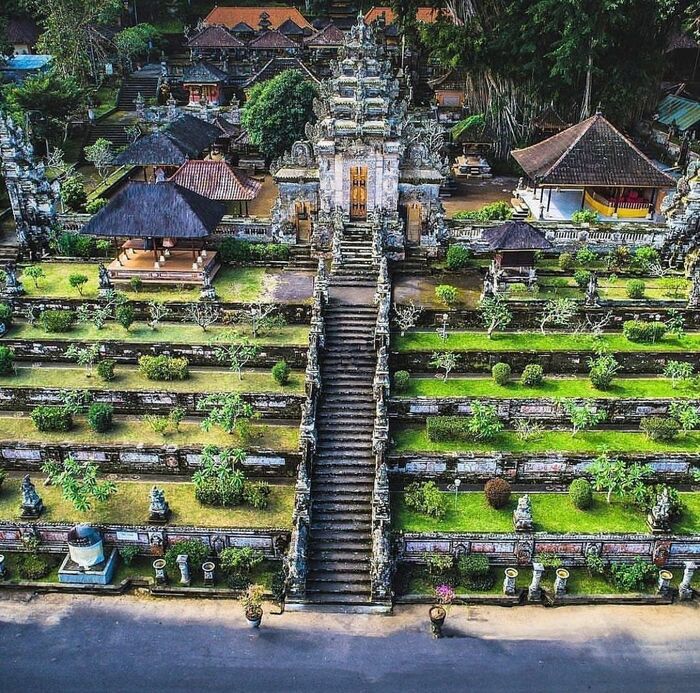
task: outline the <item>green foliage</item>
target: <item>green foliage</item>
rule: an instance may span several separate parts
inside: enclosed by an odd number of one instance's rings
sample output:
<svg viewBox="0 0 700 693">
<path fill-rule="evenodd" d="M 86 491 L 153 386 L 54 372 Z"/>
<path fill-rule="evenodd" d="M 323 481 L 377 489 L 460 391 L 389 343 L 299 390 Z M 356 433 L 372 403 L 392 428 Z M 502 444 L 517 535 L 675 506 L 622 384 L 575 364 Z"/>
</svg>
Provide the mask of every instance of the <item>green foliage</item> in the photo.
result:
<svg viewBox="0 0 700 693">
<path fill-rule="evenodd" d="M 471 406 L 472 412 L 471 416 L 429 416 L 426 420 L 426 432 L 429 440 L 433 442 L 450 441 L 484 441 L 493 439 L 503 428 L 503 424 L 497 414 L 497 410 L 495 406 L 472 401 Z"/>
<path fill-rule="evenodd" d="M 508 363 L 498 362 L 492 368 L 492 378 L 498 385 L 505 386 L 509 382 L 511 375 L 511 369 Z"/>
<path fill-rule="evenodd" d="M 590 508 L 593 502 L 593 494 L 592 487 L 588 480 L 581 478 L 577 478 L 569 485 L 569 495 L 572 503 L 578 510 L 586 510 Z"/>
<path fill-rule="evenodd" d="M 436 518 L 443 518 L 446 512 L 446 500 L 445 495 L 441 493 L 434 481 L 428 481 L 424 482 L 414 482 L 405 487 L 404 498 L 407 507 L 428 516 Z"/>
<path fill-rule="evenodd" d="M 2 324 L 6 327 L 10 326 L 12 322 L 13 312 L 11 305 L 4 303 L 0 303 L 0 324 Z"/>
<path fill-rule="evenodd" d="M 158 43 L 161 38 L 161 34 L 153 25 L 146 23 L 141 23 L 134 26 L 127 27 L 118 32 L 114 37 L 114 43 L 120 55 L 130 60 L 138 56 L 145 56 L 149 50 L 149 41 L 153 48 Z"/>
<path fill-rule="evenodd" d="M 443 380 L 446 381 L 451 371 L 457 364 L 459 360 L 459 356 L 453 352 L 433 352 L 429 365 L 439 370 L 444 370 L 444 375 Z"/>
<path fill-rule="evenodd" d="M 205 431 L 209 431 L 213 426 L 217 425 L 230 435 L 236 431 L 241 419 L 250 419 L 254 414 L 253 406 L 244 401 L 238 393 L 223 393 L 221 394 L 211 394 L 201 398 L 197 403 L 197 411 L 208 411 L 207 415 L 201 425 Z"/>
<path fill-rule="evenodd" d="M 573 223 L 581 224 L 585 223 L 594 224 L 598 222 L 599 218 L 598 213 L 592 210 L 578 210 L 572 214 L 571 219 Z"/>
<path fill-rule="evenodd" d="M 222 262 L 227 263 L 243 263 L 255 260 L 264 261 L 286 261 L 289 257 L 289 246 L 285 244 L 271 243 L 266 244 L 262 243 L 253 243 L 248 241 L 231 238 L 224 238 L 219 247 L 219 255 Z"/>
<path fill-rule="evenodd" d="M 558 265 L 560 269 L 566 272 L 572 271 L 575 265 L 574 256 L 570 253 L 564 252 L 559 255 L 558 260 Z"/>
<path fill-rule="evenodd" d="M 640 343 L 655 343 L 661 340 L 665 334 L 667 329 L 664 323 L 639 320 L 631 320 L 623 322 L 623 335 L 630 341 Z"/>
<path fill-rule="evenodd" d="M 17 568 L 20 577 L 25 580 L 38 580 L 49 574 L 54 566 L 54 562 L 48 557 L 41 556 L 36 553 L 21 554 L 17 558 Z"/>
<path fill-rule="evenodd" d="M 93 403 L 90 407 L 87 414 L 87 421 L 90 428 L 99 433 L 103 433 L 108 431 L 112 428 L 114 408 L 112 405 L 104 403 Z"/>
<path fill-rule="evenodd" d="M 54 243 L 56 254 L 67 257 L 75 257 L 88 258 L 98 256 L 97 242 L 94 238 L 76 233 L 66 231 L 56 237 Z M 103 250 L 102 255 L 107 254 Z"/>
<path fill-rule="evenodd" d="M 222 550 L 219 556 L 220 566 L 225 575 L 236 578 L 247 577 L 256 566 L 263 562 L 264 556 L 262 552 L 256 549 L 249 547 L 229 547 Z"/>
<path fill-rule="evenodd" d="M 606 411 L 598 410 L 593 404 L 577 404 L 572 401 L 566 400 L 562 402 L 562 406 L 572 425 L 572 436 L 575 436 L 578 432 L 592 427 L 605 421 L 606 417 Z"/>
<path fill-rule="evenodd" d="M 139 552 L 139 547 L 132 545 L 126 545 L 128 546 L 123 546 L 118 549 L 118 554 L 125 566 L 129 566 L 137 556 Z"/>
<path fill-rule="evenodd" d="M 700 414 L 697 407 L 691 403 L 682 401 L 678 402 L 672 402 L 669 406 L 669 416 L 678 423 L 678 426 L 685 432 L 696 429 L 700 423 Z"/>
<path fill-rule="evenodd" d="M 287 70 L 270 79 L 256 84 L 249 91 L 241 119 L 244 127 L 248 133 L 252 144 L 257 145 L 265 157 L 278 157 L 289 149 L 294 142 L 303 138 L 305 124 L 313 119 L 312 103 L 317 91 L 315 85 L 300 72 L 295 70 Z"/>
<path fill-rule="evenodd" d="M 15 371 L 14 366 L 14 351 L 10 348 L 0 344 L 0 376 L 5 376 L 14 374 Z"/>
<path fill-rule="evenodd" d="M 523 386 L 530 387 L 538 387 L 542 385 L 544 381 L 544 371 L 542 366 L 538 364 L 529 364 L 525 366 L 521 375 L 520 382 Z"/>
<path fill-rule="evenodd" d="M 269 504 L 269 498 L 271 490 L 269 484 L 266 482 L 246 482 L 243 491 L 243 499 L 247 504 L 256 509 L 266 509 Z"/>
<path fill-rule="evenodd" d="M 129 281 L 129 286 L 131 290 L 135 293 L 139 293 L 143 288 L 143 280 L 137 276 L 133 276 Z"/>
<path fill-rule="evenodd" d="M 69 275 L 68 280 L 71 287 L 77 289 L 78 292 L 82 297 L 83 293 L 83 289 L 84 285 L 88 282 L 88 276 L 80 273 L 73 273 Z"/>
<path fill-rule="evenodd" d="M 453 141 L 457 141 L 464 135 L 466 135 L 474 131 L 477 131 L 484 127 L 485 121 L 483 114 L 471 114 L 454 125 L 450 131 Z"/>
<path fill-rule="evenodd" d="M 138 360 L 139 370 L 148 380 L 157 381 L 182 381 L 189 378 L 189 363 L 186 357 L 172 357 L 164 355 L 154 356 L 143 355 Z"/>
<path fill-rule="evenodd" d="M 280 360 L 272 368 L 272 374 L 274 381 L 283 386 L 288 384 L 291 373 L 291 369 L 285 360 Z"/>
<path fill-rule="evenodd" d="M 511 496 L 511 488 L 509 482 L 505 479 L 501 477 L 495 477 L 485 482 L 484 491 L 487 502 L 492 508 L 497 509 L 503 508 L 509 503 Z"/>
<path fill-rule="evenodd" d="M 87 201 L 87 193 L 84 186 L 84 178 L 79 174 L 74 174 L 62 180 L 60 188 L 61 199 L 68 209 L 74 211 L 79 211 L 83 208 Z"/>
<path fill-rule="evenodd" d="M 451 285 L 444 284 L 436 286 L 435 291 L 436 298 L 442 303 L 447 306 L 453 305 L 456 301 L 458 296 L 458 292 L 457 288 Z"/>
<path fill-rule="evenodd" d="M 410 376 L 409 372 L 404 370 L 400 370 L 395 372 L 393 378 L 393 383 L 395 392 L 399 393 L 407 391 L 410 381 Z"/>
<path fill-rule="evenodd" d="M 484 222 L 488 221 L 507 220 L 511 218 L 513 210 L 510 204 L 504 201 L 498 201 L 490 203 L 475 211 L 460 211 L 455 213 L 453 219 L 466 219 Z"/>
<path fill-rule="evenodd" d="M 631 564 L 621 563 L 612 563 L 609 568 L 611 577 L 614 583 L 617 587 L 626 591 L 635 592 L 640 592 L 654 583 L 657 573 L 657 569 L 654 564 L 648 563 L 641 558 L 636 558 Z"/>
<path fill-rule="evenodd" d="M 27 277 L 32 279 L 36 288 L 39 286 L 39 279 L 42 279 L 46 277 L 46 275 L 42 267 L 35 265 L 31 265 L 24 268 L 22 272 L 22 277 Z"/>
<path fill-rule="evenodd" d="M 659 282 L 660 287 L 664 289 L 664 295 L 672 299 L 679 299 L 685 296 L 687 289 L 687 280 L 682 276 L 668 276 L 660 279 Z"/>
<path fill-rule="evenodd" d="M 100 197 L 96 197 L 86 202 L 85 207 L 85 211 L 89 214 L 95 214 L 105 207 L 109 202 L 106 198 Z"/>
<path fill-rule="evenodd" d="M 590 370 L 589 375 L 592 386 L 599 390 L 606 390 L 611 387 L 614 377 L 620 369 L 620 365 L 617 361 L 611 354 L 602 353 L 594 358 L 589 358 L 588 363 Z"/>
<path fill-rule="evenodd" d="M 483 322 L 487 330 L 487 337 L 491 339 L 494 332 L 498 329 L 503 329 L 509 325 L 512 320 L 512 314 L 505 300 L 499 296 L 486 298 L 481 301 L 479 305 L 479 311 Z"/>
<path fill-rule="evenodd" d="M 650 246 L 639 246 L 633 253 L 631 261 L 632 269 L 643 274 L 648 273 L 651 268 L 654 264 L 659 262 L 659 254 L 658 250 Z"/>
<path fill-rule="evenodd" d="M 73 328 L 74 314 L 71 310 L 45 310 L 40 314 L 39 322 L 46 333 L 63 333 L 68 332 Z"/>
<path fill-rule="evenodd" d="M 72 415 L 64 406 L 52 405 L 41 405 L 34 408 L 31 413 L 32 420 L 37 430 L 41 432 L 66 432 L 72 429 L 73 425 L 73 420 Z"/>
<path fill-rule="evenodd" d="M 115 378 L 115 371 L 116 361 L 113 359 L 105 359 L 97 363 L 96 369 L 98 377 L 105 382 L 112 382 Z"/>
<path fill-rule="evenodd" d="M 575 282 L 580 289 L 585 289 L 589 282 L 592 274 L 590 270 L 580 269 L 575 271 L 573 277 Z"/>
<path fill-rule="evenodd" d="M 589 266 L 593 264 L 598 258 L 598 254 L 588 246 L 583 246 L 577 251 L 576 256 L 576 261 L 578 265 L 585 266 Z"/>
<path fill-rule="evenodd" d="M 669 360 L 664 367 L 663 376 L 671 380 L 672 386 L 675 389 L 680 382 L 686 382 L 692 379 L 694 372 L 694 367 L 691 363 L 674 360 Z"/>
<path fill-rule="evenodd" d="M 589 551 L 586 555 L 585 560 L 586 565 L 589 575 L 601 575 L 605 573 L 606 568 L 606 564 L 603 558 L 593 551 Z"/>
<path fill-rule="evenodd" d="M 578 308 L 576 301 L 570 298 L 553 298 L 546 301 L 540 319 L 540 328 L 543 335 L 545 334 L 545 327 L 549 324 L 563 328 L 567 327 L 577 312 Z"/>
<path fill-rule="evenodd" d="M 678 422 L 674 419 L 669 417 L 653 416 L 641 419 L 640 428 L 649 440 L 660 441 L 670 441 L 674 439 L 678 436 L 679 430 Z"/>
<path fill-rule="evenodd" d="M 127 331 L 135 319 L 135 311 L 133 307 L 125 304 L 116 308 L 115 315 L 115 320 Z"/>
<path fill-rule="evenodd" d="M 143 417 L 144 423 L 150 426 L 154 432 L 164 436 L 168 435 L 179 430 L 179 426 L 186 413 L 184 409 L 179 407 L 174 407 L 167 416 L 151 415 L 146 415 Z"/>
<path fill-rule="evenodd" d="M 176 542 L 166 551 L 165 555 L 166 567 L 171 575 L 179 575 L 179 568 L 176 561 L 179 555 L 187 555 L 190 569 L 193 573 L 199 570 L 202 564 L 210 556 L 210 550 L 208 546 L 201 541 L 196 539 L 190 539 Z"/>
<path fill-rule="evenodd" d="M 432 577 L 437 577 L 445 579 L 450 577 L 454 567 L 454 559 L 451 554 L 443 553 L 425 553 L 423 556 L 428 574 Z"/>
<path fill-rule="evenodd" d="M 453 271 L 463 269 L 469 266 L 473 256 L 471 249 L 463 245 L 453 244 L 448 247 L 446 258 L 446 268 Z"/>
<path fill-rule="evenodd" d="M 618 459 L 611 459 L 604 453 L 593 461 L 586 471 L 592 477 L 594 488 L 598 491 L 604 491 L 607 495 L 606 499 L 609 504 L 613 495 L 622 496 L 637 494 L 644 485 L 644 480 L 654 474 L 650 467 L 634 463 L 628 464 Z"/>
<path fill-rule="evenodd" d="M 685 317 L 681 311 L 674 309 L 670 309 L 667 314 L 667 319 L 664 323 L 667 329 L 667 333 L 681 340 L 685 335 Z"/>
<path fill-rule="evenodd" d="M 562 562 L 561 558 L 554 553 L 544 552 L 535 554 L 533 558 L 533 562 L 537 562 L 542 564 L 545 568 L 556 569 L 562 566 Z"/>
<path fill-rule="evenodd" d="M 627 296 L 632 299 L 641 299 L 645 297 L 646 286 L 644 282 L 640 280 L 634 279 L 627 282 L 626 289 Z"/>
<path fill-rule="evenodd" d="M 457 561 L 457 572 L 462 578 L 473 579 L 484 578 L 489 575 L 490 569 L 488 558 L 482 554 L 467 554 L 459 557 Z"/>
<path fill-rule="evenodd" d="M 62 462 L 47 461 L 42 468 L 50 483 L 61 488 L 64 498 L 72 503 L 78 512 L 86 512 L 90 510 L 94 501 L 104 502 L 117 491 L 116 485 L 110 481 L 97 481 L 98 466 L 89 462 L 82 463 L 75 460 L 71 454 Z"/>
</svg>

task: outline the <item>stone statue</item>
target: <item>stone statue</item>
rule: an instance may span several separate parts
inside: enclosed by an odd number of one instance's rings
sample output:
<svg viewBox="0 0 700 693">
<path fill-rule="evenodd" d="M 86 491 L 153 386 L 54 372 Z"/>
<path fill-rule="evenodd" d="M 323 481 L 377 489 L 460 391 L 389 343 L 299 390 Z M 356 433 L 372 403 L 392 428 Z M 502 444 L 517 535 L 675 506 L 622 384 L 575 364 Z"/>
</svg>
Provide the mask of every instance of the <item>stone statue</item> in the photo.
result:
<svg viewBox="0 0 700 693">
<path fill-rule="evenodd" d="M 513 521 L 515 530 L 519 532 L 531 532 L 533 529 L 533 523 L 531 502 L 528 494 L 525 494 L 518 499 L 517 506 L 513 513 Z"/>
<path fill-rule="evenodd" d="M 533 562 L 532 567 L 532 580 L 528 589 L 528 599 L 531 601 L 540 601 L 542 593 L 541 588 L 541 579 L 545 569 L 543 564 L 537 562 Z"/>
<path fill-rule="evenodd" d="M 647 519 L 650 527 L 654 533 L 662 533 L 670 530 L 672 515 L 671 501 L 668 488 L 664 487 L 660 494 L 657 497 L 655 505 L 652 508 Z"/>
<path fill-rule="evenodd" d="M 12 296 L 18 296 L 24 293 L 24 288 L 17 275 L 17 270 L 15 262 L 8 262 L 5 266 L 5 294 Z"/>
<path fill-rule="evenodd" d="M 682 580 L 679 586 L 679 596 L 681 600 L 688 600 L 693 598 L 692 580 L 697 567 L 696 563 L 693 561 L 684 561 L 684 571 Z"/>
<path fill-rule="evenodd" d="M 32 482 L 28 473 L 23 478 L 21 485 L 21 508 L 22 512 L 21 517 L 24 519 L 34 519 L 40 516 L 44 509 L 43 501 L 36 491 L 35 486 Z"/>
<path fill-rule="evenodd" d="M 598 307 L 600 304 L 598 288 L 598 278 L 596 272 L 591 272 L 588 281 L 585 294 L 585 307 Z"/>
<path fill-rule="evenodd" d="M 159 524 L 165 524 L 169 519 L 171 512 L 169 505 L 165 498 L 164 490 L 158 488 L 154 485 L 150 491 L 149 522 Z"/>
<path fill-rule="evenodd" d="M 688 308 L 692 309 L 696 309 L 700 308 L 700 266 L 696 266 L 691 277 L 691 287 L 688 302 Z"/>
<path fill-rule="evenodd" d="M 104 264 L 99 262 L 98 269 L 99 295 L 100 298 L 106 298 L 113 289 L 113 285 L 108 272 Z"/>
<path fill-rule="evenodd" d="M 487 298 L 491 298 L 495 296 L 495 281 L 492 273 L 490 267 L 486 272 L 483 283 L 483 288 L 481 298 L 483 300 Z"/>
<path fill-rule="evenodd" d="M 181 574 L 180 584 L 187 586 L 189 586 L 191 582 L 189 564 L 189 559 L 188 555 L 184 554 L 179 554 L 176 559 L 176 564 L 177 564 Z"/>
<path fill-rule="evenodd" d="M 207 300 L 211 301 L 216 300 L 217 296 L 216 291 L 211 280 L 211 274 L 208 268 L 204 267 L 202 271 L 202 286 L 200 294 L 200 300 Z"/>
</svg>

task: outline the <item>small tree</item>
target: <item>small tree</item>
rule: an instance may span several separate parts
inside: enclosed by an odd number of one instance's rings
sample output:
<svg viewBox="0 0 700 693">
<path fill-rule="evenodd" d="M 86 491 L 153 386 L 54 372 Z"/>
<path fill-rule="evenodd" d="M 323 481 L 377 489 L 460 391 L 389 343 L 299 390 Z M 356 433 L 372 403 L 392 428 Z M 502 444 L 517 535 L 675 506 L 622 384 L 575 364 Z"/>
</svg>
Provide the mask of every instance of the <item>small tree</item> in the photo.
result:
<svg viewBox="0 0 700 693">
<path fill-rule="evenodd" d="M 217 360 L 223 363 L 228 363 L 231 370 L 237 373 L 240 381 L 243 378 L 242 373 L 243 369 L 247 363 L 256 358 L 260 351 L 259 347 L 250 343 L 247 339 L 236 345 L 219 346 L 214 349 L 214 355 Z"/>
<path fill-rule="evenodd" d="M 61 488 L 64 498 L 71 502 L 79 512 L 86 512 L 91 510 L 93 501 L 104 502 L 117 491 L 116 485 L 110 481 L 98 481 L 97 476 L 98 469 L 97 465 L 90 463 L 79 463 L 71 454 L 62 462 L 47 461 L 42 468 L 50 483 Z"/>
<path fill-rule="evenodd" d="M 601 390 L 607 390 L 612 384 L 615 374 L 621 369 L 619 364 L 613 355 L 599 351 L 595 358 L 589 358 L 588 363 L 590 370 L 589 377 L 594 388 Z"/>
<path fill-rule="evenodd" d="M 106 176 L 108 166 L 110 165 L 113 157 L 112 150 L 112 143 L 108 140 L 104 138 L 98 138 L 93 144 L 84 148 L 85 159 L 94 165 L 100 177 L 103 181 Z"/>
<path fill-rule="evenodd" d="M 86 374 L 87 378 L 92 376 L 93 368 L 96 362 L 99 357 L 101 346 L 100 344 L 94 344 L 84 347 L 79 347 L 72 343 L 65 352 L 65 356 L 70 359 L 75 359 L 78 364 L 85 367 Z"/>
<path fill-rule="evenodd" d="M 430 365 L 438 370 L 444 370 L 444 374 L 443 381 L 446 381 L 451 371 L 457 364 L 459 360 L 459 356 L 453 352 L 433 352 Z"/>
<path fill-rule="evenodd" d="M 663 375 L 671 381 L 672 388 L 675 389 L 680 382 L 686 383 L 692 379 L 694 372 L 693 364 L 674 360 L 672 360 L 667 362 L 664 368 Z"/>
<path fill-rule="evenodd" d="M 416 326 L 419 317 L 423 310 L 420 307 L 416 307 L 412 300 L 408 305 L 402 305 L 394 304 L 393 308 L 395 315 L 395 323 L 399 328 L 401 336 L 403 337 L 406 331 Z"/>
<path fill-rule="evenodd" d="M 540 328 L 543 335 L 545 335 L 545 327 L 549 324 L 560 327 L 567 327 L 577 312 L 577 306 L 575 300 L 568 298 L 554 298 L 546 301 L 540 320 Z"/>
<path fill-rule="evenodd" d="M 200 399 L 197 403 L 197 411 L 207 411 L 207 415 L 200 425 L 206 432 L 216 425 L 220 426 L 225 432 L 232 434 L 237 430 L 241 419 L 250 419 L 254 414 L 253 406 L 244 401 L 238 393 L 225 393 L 221 394 L 210 394 Z"/>
<path fill-rule="evenodd" d="M 239 315 L 239 320 L 250 327 L 252 338 L 257 338 L 262 331 L 271 330 L 286 325 L 285 317 L 279 314 L 274 314 L 277 309 L 276 304 L 256 303 L 247 306 Z"/>
<path fill-rule="evenodd" d="M 481 301 L 479 308 L 482 320 L 487 329 L 487 335 L 490 340 L 495 330 L 504 328 L 508 326 L 512 320 L 512 313 L 509 308 L 506 301 L 499 296 L 485 298 Z"/>
<path fill-rule="evenodd" d="M 670 417 L 676 421 L 681 429 L 686 432 L 696 429 L 700 424 L 700 414 L 697 407 L 688 402 L 674 402 L 670 404 L 668 412 Z"/>
<path fill-rule="evenodd" d="M 602 410 L 597 410 L 592 404 L 579 405 L 572 401 L 565 400 L 562 406 L 572 425 L 572 437 L 576 435 L 579 431 L 589 428 L 603 422 L 606 418 L 606 413 Z"/>
<path fill-rule="evenodd" d="M 218 320 L 220 315 L 219 309 L 216 305 L 209 303 L 190 303 L 185 310 L 185 318 L 199 326 L 204 331 Z"/>
<path fill-rule="evenodd" d="M 596 490 L 605 492 L 607 503 L 611 502 L 612 495 L 624 496 L 630 494 L 635 494 L 646 479 L 654 473 L 649 466 L 634 463 L 629 465 L 618 459 L 610 459 L 606 454 L 602 454 L 592 462 L 587 471 L 592 477 L 594 486 Z"/>
<path fill-rule="evenodd" d="M 471 414 L 468 420 L 467 427 L 471 438 L 475 440 L 490 440 L 503 430 L 503 424 L 498 415 L 497 409 L 495 405 L 484 404 L 477 401 L 470 402 Z"/>
<path fill-rule="evenodd" d="M 22 276 L 28 277 L 32 279 L 36 288 L 38 288 L 39 284 L 39 279 L 45 278 L 46 275 L 42 267 L 35 265 L 30 265 L 23 269 Z"/>
<path fill-rule="evenodd" d="M 148 304 L 149 319 L 148 324 L 153 331 L 157 330 L 160 323 L 163 320 L 170 314 L 170 309 L 168 308 L 162 303 L 154 301 L 150 301 Z"/>
<path fill-rule="evenodd" d="M 84 285 L 88 282 L 88 276 L 80 273 L 73 273 L 69 275 L 69 283 L 71 287 L 77 289 L 79 295 L 83 296 L 83 289 Z"/>
<path fill-rule="evenodd" d="M 71 210 L 78 211 L 84 206 L 87 201 L 87 194 L 85 190 L 83 177 L 79 174 L 73 174 L 61 180 L 60 187 L 60 194 L 62 202 Z"/>
<path fill-rule="evenodd" d="M 115 319 L 127 332 L 135 319 L 135 312 L 132 306 L 124 304 L 115 309 Z"/>
<path fill-rule="evenodd" d="M 435 296 L 441 303 L 448 307 L 453 305 L 457 301 L 458 291 L 456 287 L 446 284 L 438 285 L 435 289 Z"/>
<path fill-rule="evenodd" d="M 685 336 L 685 317 L 681 312 L 675 309 L 668 310 L 668 316 L 665 323 L 668 334 L 680 339 Z"/>
</svg>

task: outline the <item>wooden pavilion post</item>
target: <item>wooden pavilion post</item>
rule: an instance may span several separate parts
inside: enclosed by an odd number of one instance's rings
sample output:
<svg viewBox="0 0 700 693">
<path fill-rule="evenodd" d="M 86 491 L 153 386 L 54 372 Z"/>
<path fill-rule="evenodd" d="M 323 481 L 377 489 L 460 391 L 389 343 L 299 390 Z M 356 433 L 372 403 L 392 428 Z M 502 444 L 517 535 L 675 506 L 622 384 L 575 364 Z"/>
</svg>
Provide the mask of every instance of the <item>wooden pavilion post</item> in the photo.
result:
<svg viewBox="0 0 700 693">
<path fill-rule="evenodd" d="M 581 210 L 583 210 L 585 205 L 586 187 L 584 186 L 582 194 L 580 209 Z"/>
</svg>

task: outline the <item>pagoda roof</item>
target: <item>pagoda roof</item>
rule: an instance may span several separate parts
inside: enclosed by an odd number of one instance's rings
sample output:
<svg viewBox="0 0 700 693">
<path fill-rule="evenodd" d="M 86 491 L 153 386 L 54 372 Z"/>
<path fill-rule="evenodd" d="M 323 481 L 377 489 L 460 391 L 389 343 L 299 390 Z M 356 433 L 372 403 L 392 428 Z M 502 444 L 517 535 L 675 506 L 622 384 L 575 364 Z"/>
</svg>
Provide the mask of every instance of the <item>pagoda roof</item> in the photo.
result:
<svg viewBox="0 0 700 693">
<path fill-rule="evenodd" d="M 252 7 L 223 7 L 215 6 L 204 20 L 204 24 L 221 24 L 229 28 L 234 27 L 240 23 L 244 23 L 251 27 L 258 27 L 262 13 L 267 15 L 272 29 L 277 29 L 286 21 L 291 19 L 298 27 L 312 29 L 311 25 L 296 7 L 270 7 L 266 6 Z"/>
<path fill-rule="evenodd" d="M 664 173 L 627 138 L 610 124 L 600 113 L 574 125 L 539 143 L 526 148 L 512 151 L 512 155 L 532 181 L 538 185 L 551 186 L 634 187 L 667 188 L 676 186 L 674 179 Z"/>
<path fill-rule="evenodd" d="M 304 43 L 308 47 L 342 46 L 345 40 L 345 33 L 331 22 L 310 37 L 306 38 Z"/>
<path fill-rule="evenodd" d="M 207 25 L 200 32 L 187 41 L 187 46 L 194 48 L 239 48 L 246 45 L 233 35 L 222 25 Z"/>
<path fill-rule="evenodd" d="M 508 221 L 500 225 L 485 230 L 481 239 L 486 242 L 488 249 L 492 251 L 514 251 L 537 250 L 548 250 L 552 248 L 552 244 L 546 238 L 543 233 L 527 222 L 521 221 Z"/>
<path fill-rule="evenodd" d="M 665 52 L 669 52 L 680 49 L 689 50 L 698 50 L 699 43 L 688 34 L 680 30 L 676 30 L 671 34 L 666 47 Z"/>
<path fill-rule="evenodd" d="M 182 79 L 183 83 L 208 84 L 213 84 L 226 81 L 228 75 L 217 67 L 207 62 L 199 62 L 184 68 Z"/>
<path fill-rule="evenodd" d="M 299 45 L 277 30 L 270 30 L 260 34 L 248 44 L 248 48 L 256 50 L 277 49 L 298 48 Z"/>
<path fill-rule="evenodd" d="M 213 233 L 225 213 L 225 205 L 206 198 L 173 182 L 151 183 L 131 181 L 114 196 L 105 207 L 95 214 L 81 230 L 81 234 L 113 237 L 117 236 L 166 238 L 203 238 Z"/>
<path fill-rule="evenodd" d="M 274 56 L 243 84 L 243 88 L 248 88 L 260 81 L 264 81 L 273 77 L 284 71 L 291 69 L 298 70 L 310 79 L 317 83 L 320 81 L 301 60 L 297 58 L 284 56 Z"/>
<path fill-rule="evenodd" d="M 173 175 L 169 180 L 208 199 L 215 200 L 235 201 L 252 200 L 259 194 L 262 184 L 255 180 L 233 170 L 225 161 L 207 160 L 188 160 Z"/>
</svg>

